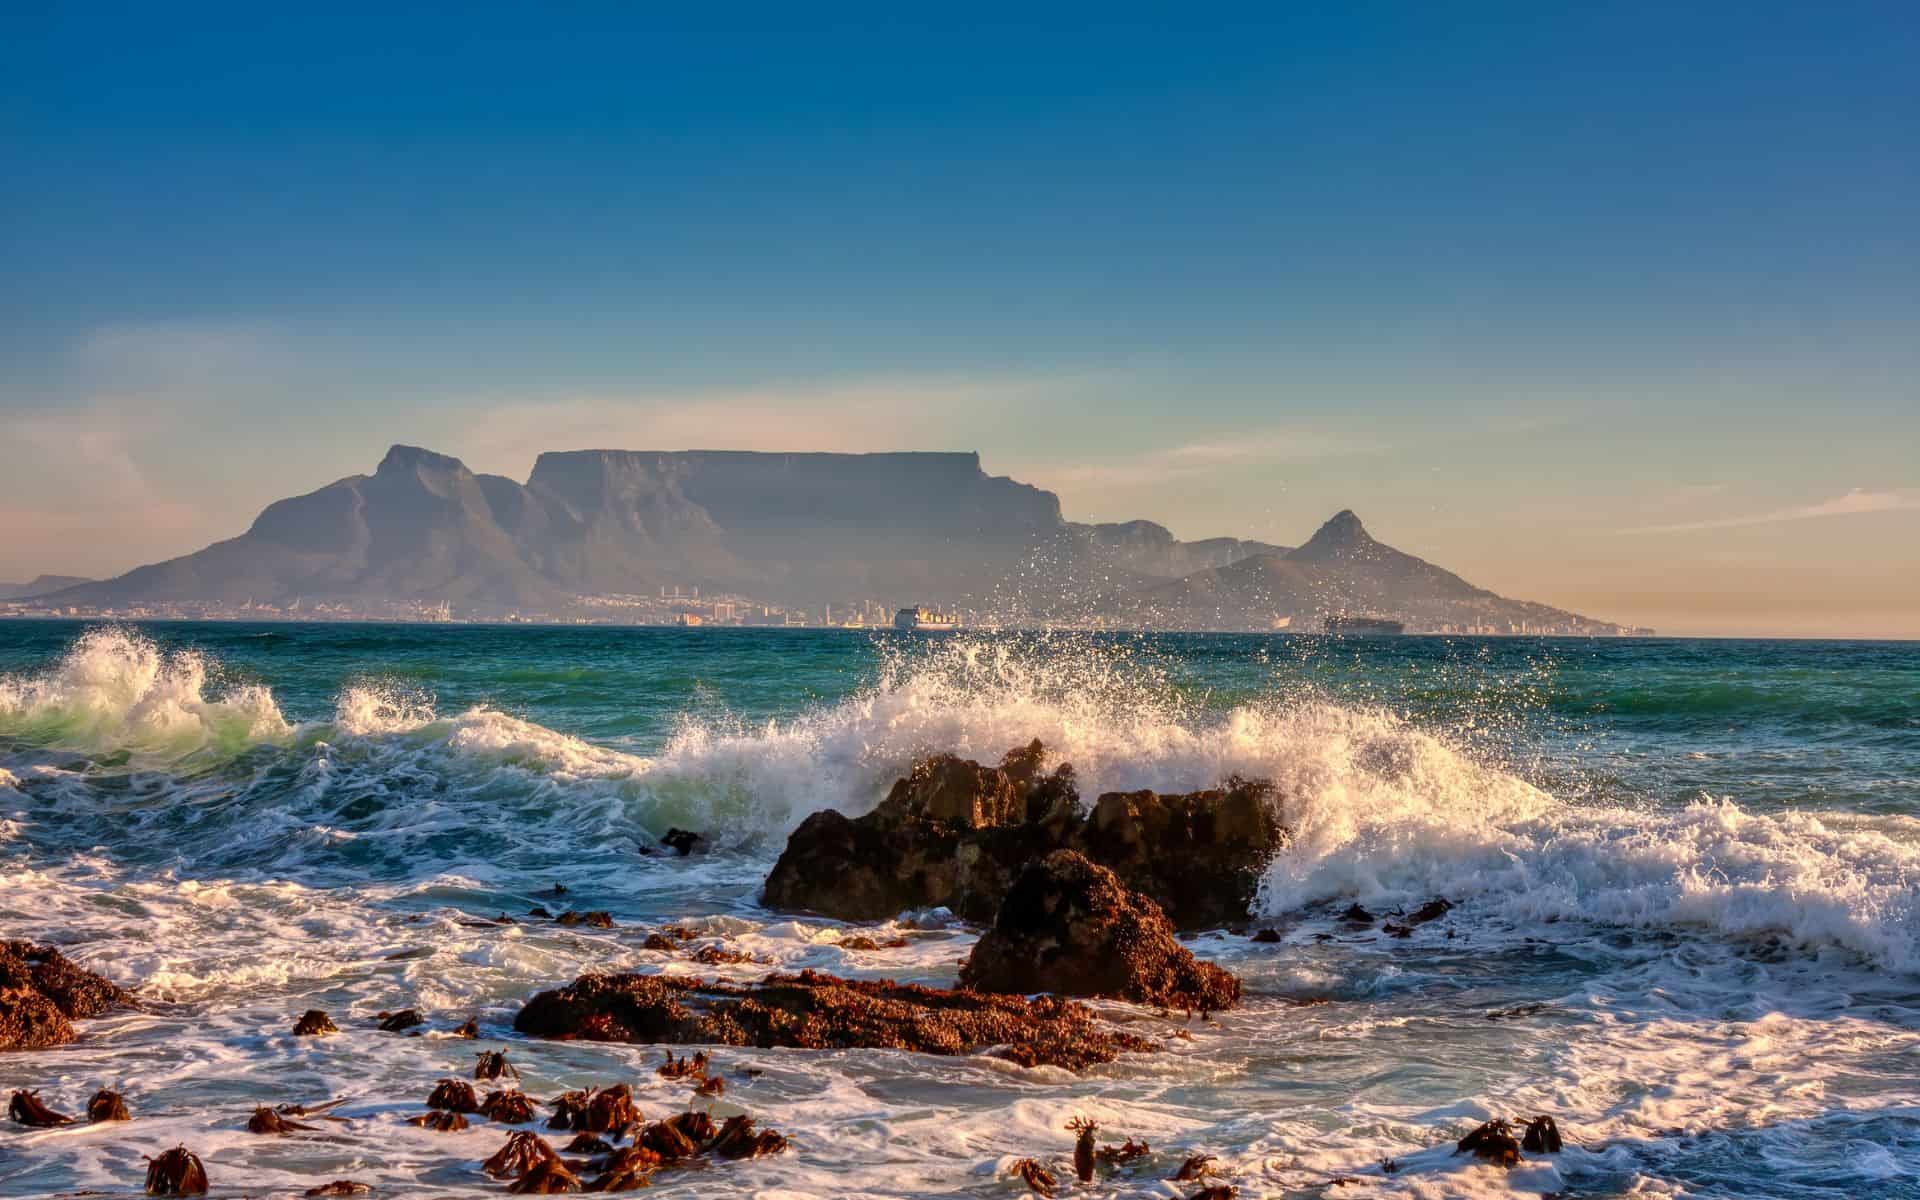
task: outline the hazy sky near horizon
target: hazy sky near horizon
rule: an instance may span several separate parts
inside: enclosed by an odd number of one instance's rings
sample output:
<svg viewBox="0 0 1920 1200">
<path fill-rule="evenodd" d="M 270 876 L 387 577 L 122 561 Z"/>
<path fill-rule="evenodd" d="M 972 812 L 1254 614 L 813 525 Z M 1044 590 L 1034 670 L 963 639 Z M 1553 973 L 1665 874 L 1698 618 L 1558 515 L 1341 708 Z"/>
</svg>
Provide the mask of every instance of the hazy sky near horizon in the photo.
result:
<svg viewBox="0 0 1920 1200">
<path fill-rule="evenodd" d="M 416 442 L 522 478 L 539 449 L 979 449 L 988 469 L 1059 491 L 1070 519 L 1156 518 L 1184 537 L 1232 534 L 1296 543 L 1336 509 L 1355 508 L 1377 536 L 1502 592 L 1672 632 L 1920 635 L 1920 10 L 1909 4 L 1353 4 L 1129 17 L 1124 8 L 924 27 L 879 7 L 800 26 L 790 10 L 729 10 L 733 28 L 665 24 L 636 6 L 311 8 L 28 5 L 9 14 L 0 58 L 0 577 L 113 573 L 239 533 L 266 502 L 372 468 L 389 442 Z"/>
</svg>

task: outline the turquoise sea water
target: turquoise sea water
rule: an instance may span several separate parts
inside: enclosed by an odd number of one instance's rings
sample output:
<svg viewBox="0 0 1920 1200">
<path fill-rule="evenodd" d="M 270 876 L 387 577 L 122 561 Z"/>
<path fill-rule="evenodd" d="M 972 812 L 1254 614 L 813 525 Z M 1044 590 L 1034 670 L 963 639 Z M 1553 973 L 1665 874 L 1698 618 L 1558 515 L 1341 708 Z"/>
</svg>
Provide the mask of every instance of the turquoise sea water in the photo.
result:
<svg viewBox="0 0 1920 1200">
<path fill-rule="evenodd" d="M 1037 736 L 1078 767 L 1084 790 L 1203 788 L 1234 772 L 1275 779 L 1295 844 L 1271 866 L 1245 928 L 1200 935 L 1191 946 L 1244 976 L 1251 1001 L 1166 1051 L 1076 1076 L 895 1054 L 721 1051 L 728 1098 L 798 1139 L 786 1157 L 658 1178 L 658 1189 L 708 1195 L 1018 1195 L 1003 1166 L 1027 1154 L 1065 1161 L 1074 1114 L 1154 1144 L 1156 1156 L 1063 1195 L 1180 1196 L 1164 1179 L 1187 1153 L 1211 1153 L 1243 1196 L 1920 1196 L 1920 644 L 981 634 L 214 624 L 119 627 L 0 622 L 0 932 L 65 944 L 77 959 L 141 990 L 146 1010 L 87 1024 L 77 1046 L 0 1057 L 0 1089 L 31 1085 L 69 1112 L 101 1085 L 125 1090 L 137 1120 L 124 1126 L 0 1134 L 0 1195 L 138 1187 L 144 1154 L 183 1141 L 206 1157 L 216 1189 L 287 1195 L 346 1174 L 409 1196 L 499 1192 L 476 1168 L 503 1138 L 498 1126 L 440 1135 L 405 1125 L 438 1078 L 470 1065 L 473 1042 L 374 1033 L 372 1013 L 415 1006 L 438 1032 L 473 1014 L 541 1096 L 588 1083 L 632 1082 L 649 1116 L 686 1103 L 646 1049 L 525 1043 L 509 1030 L 521 999 L 589 969 L 614 967 L 753 977 L 767 966 L 694 967 L 641 948 L 647 930 L 675 920 L 781 965 L 949 984 L 972 939 L 963 927 L 914 933 L 906 950 L 843 950 L 833 923 L 761 910 L 757 888 L 792 827 L 818 807 L 864 812 L 917 754 L 949 749 L 986 759 Z M 1487 1115 L 1556 1114 L 1574 1147 L 1509 1172 L 1453 1157 L 1450 1143 Z M 243 1132 L 253 1103 L 344 1097 L 344 1124 L 284 1142 Z M 1338 922 L 1350 902 L 1385 912 L 1436 896 L 1457 908 L 1404 942 Z M 526 910 L 557 882 L 573 907 L 613 912 L 612 931 L 477 921 Z M 644 854 L 670 826 L 705 831 L 716 848 L 690 858 Z M 285 1031 L 310 1006 L 333 1011 L 341 1036 L 295 1042 Z M 1154 1014 L 1114 1008 L 1150 1033 L 1172 1034 Z"/>
</svg>

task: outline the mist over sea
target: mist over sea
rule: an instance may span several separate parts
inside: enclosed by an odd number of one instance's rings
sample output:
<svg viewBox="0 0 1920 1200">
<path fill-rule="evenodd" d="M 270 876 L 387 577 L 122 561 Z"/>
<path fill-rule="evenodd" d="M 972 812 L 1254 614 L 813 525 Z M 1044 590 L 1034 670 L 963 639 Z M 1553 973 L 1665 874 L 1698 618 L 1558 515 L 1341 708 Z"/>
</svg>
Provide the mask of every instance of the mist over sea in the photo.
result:
<svg viewBox="0 0 1920 1200">
<path fill-rule="evenodd" d="M 844 949 L 836 923 L 761 909 L 758 889 L 791 830 L 813 810 L 868 811 L 917 755 L 946 750 L 989 761 L 1036 736 L 1079 771 L 1081 791 L 1202 789 L 1236 773 L 1277 783 L 1293 845 L 1270 865 L 1244 927 L 1196 935 L 1189 948 L 1242 976 L 1249 1001 L 1167 1047 L 1077 1075 L 980 1058 L 721 1048 L 728 1100 L 795 1139 L 786 1155 L 656 1176 L 654 1193 L 692 1196 L 1022 1196 L 1003 1170 L 1018 1157 L 1066 1160 L 1073 1115 L 1152 1144 L 1155 1157 L 1062 1195 L 1172 1197 L 1197 1187 L 1164 1182 L 1186 1154 L 1210 1153 L 1241 1196 L 1920 1197 L 1920 644 L 1903 643 L 864 632 L 0 621 L 0 935 L 58 943 L 80 963 L 138 991 L 144 1009 L 84 1022 L 76 1045 L 0 1055 L 0 1093 L 27 1086 L 70 1113 L 100 1086 L 125 1092 L 132 1123 L 0 1133 L 0 1196 L 139 1189 L 147 1155 L 184 1141 L 205 1159 L 217 1194 L 288 1195 L 343 1176 L 407 1197 L 501 1193 L 477 1166 L 503 1139 L 498 1125 L 440 1134 L 406 1124 L 439 1078 L 470 1073 L 475 1049 L 507 1048 L 531 1096 L 626 1080 L 650 1118 L 684 1105 L 687 1088 L 655 1076 L 656 1047 L 530 1042 L 510 1029 L 524 999 L 591 969 L 669 970 L 748 980 L 768 965 L 700 967 L 643 948 L 649 930 L 676 922 L 787 968 L 950 985 L 973 937 L 962 927 L 915 930 L 902 950 Z M 1483 1119 L 1552 1113 L 1570 1148 L 1509 1171 L 1452 1155 L 1453 1142 Z M 285 1140 L 245 1132 L 253 1105 L 341 1098 L 343 1122 Z M 1456 907 L 1401 940 L 1338 919 L 1355 901 L 1380 914 L 1438 897 Z M 572 909 L 610 911 L 610 931 L 524 920 L 557 882 Z M 426 1037 L 377 1033 L 372 1015 L 411 1006 L 427 1017 Z M 288 1027 L 310 1007 L 332 1012 L 339 1036 L 293 1040 Z M 701 854 L 645 853 L 673 826 L 708 835 Z M 1175 1023 L 1110 1005 L 1160 1037 Z M 472 1015 L 483 1041 L 443 1034 Z"/>
</svg>

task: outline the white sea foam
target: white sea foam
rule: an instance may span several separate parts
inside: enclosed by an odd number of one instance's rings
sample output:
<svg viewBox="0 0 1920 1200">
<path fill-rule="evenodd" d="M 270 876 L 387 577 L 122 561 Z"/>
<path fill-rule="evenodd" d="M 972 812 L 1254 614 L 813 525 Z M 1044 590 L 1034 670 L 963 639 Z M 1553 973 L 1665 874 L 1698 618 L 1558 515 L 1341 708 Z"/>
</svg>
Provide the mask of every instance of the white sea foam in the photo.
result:
<svg viewBox="0 0 1920 1200">
<path fill-rule="evenodd" d="M 98 753 L 126 750 L 148 759 L 172 760 L 208 746 L 231 752 L 251 742 L 282 739 L 291 731 L 267 688 L 248 684 L 227 689 L 216 697 L 209 695 L 209 662 L 195 651 L 164 652 L 151 640 L 120 628 L 101 628 L 83 634 L 55 668 L 38 676 L 0 678 L 0 733 L 61 750 Z"/>
</svg>

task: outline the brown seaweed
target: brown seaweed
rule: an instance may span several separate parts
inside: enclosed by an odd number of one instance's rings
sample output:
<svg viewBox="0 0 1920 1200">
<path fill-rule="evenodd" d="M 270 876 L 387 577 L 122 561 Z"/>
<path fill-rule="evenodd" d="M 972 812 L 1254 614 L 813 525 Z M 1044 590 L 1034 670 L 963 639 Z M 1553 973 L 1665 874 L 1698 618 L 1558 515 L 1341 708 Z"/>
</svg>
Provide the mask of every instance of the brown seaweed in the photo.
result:
<svg viewBox="0 0 1920 1200">
<path fill-rule="evenodd" d="M 474 1113 L 480 1111 L 479 1100 L 472 1085 L 462 1080 L 452 1079 L 443 1079 L 432 1092 L 426 1102 L 429 1109 L 440 1110 L 462 1113 Z"/>
<path fill-rule="evenodd" d="M 87 1119 L 91 1124 L 109 1121 L 125 1121 L 130 1119 L 130 1114 L 121 1093 L 102 1088 L 89 1101 L 86 1109 Z"/>
<path fill-rule="evenodd" d="M 505 1124 L 520 1124 L 533 1121 L 537 1115 L 533 1100 L 517 1089 L 504 1089 L 490 1092 L 480 1104 L 478 1109 L 479 1113 L 492 1121 Z"/>
<path fill-rule="evenodd" d="M 1181 1182 L 1198 1180 L 1209 1174 L 1215 1173 L 1211 1165 L 1215 1160 L 1215 1156 L 1197 1154 L 1187 1158 L 1173 1178 L 1177 1182 Z"/>
<path fill-rule="evenodd" d="M 534 1165 L 507 1187 L 507 1191 L 520 1194 L 553 1194 L 577 1192 L 582 1190 L 581 1180 L 557 1157 L 544 1159 Z"/>
<path fill-rule="evenodd" d="M 496 1080 L 509 1076 L 516 1080 L 520 1078 L 518 1070 L 507 1062 L 505 1050 L 478 1053 L 473 1076 L 475 1080 Z"/>
<path fill-rule="evenodd" d="M 550 1143 L 533 1132 L 523 1130 L 510 1133 L 502 1147 L 482 1163 L 482 1170 L 494 1178 L 520 1177 L 539 1162 L 558 1158 Z"/>
<path fill-rule="evenodd" d="M 46 1128 L 62 1126 L 74 1123 L 74 1118 L 47 1108 L 38 1098 L 38 1090 L 22 1090 L 13 1091 L 9 1102 L 8 1111 L 10 1118 L 21 1125 L 33 1128 Z"/>
<path fill-rule="evenodd" d="M 667 1079 L 679 1079 L 687 1077 L 705 1078 L 709 1060 L 705 1052 L 701 1051 L 676 1059 L 670 1048 L 666 1053 L 666 1062 L 657 1069 L 657 1074 Z"/>
<path fill-rule="evenodd" d="M 1144 1142 L 1136 1142 L 1130 1136 L 1123 1144 L 1116 1146 L 1111 1144 L 1100 1147 L 1097 1153 L 1100 1160 L 1110 1164 L 1119 1164 L 1128 1162 L 1151 1153 L 1150 1143 Z"/>
<path fill-rule="evenodd" d="M 308 1189 L 302 1195 L 309 1197 L 327 1197 L 365 1195 L 373 1190 L 370 1185 L 355 1180 L 334 1180 Z"/>
<path fill-rule="evenodd" d="M 1075 1146 L 1073 1159 L 1076 1174 L 1081 1182 L 1092 1182 L 1095 1159 L 1095 1136 L 1099 1127 L 1091 1118 L 1075 1117 L 1068 1122 L 1066 1128 L 1078 1135 Z"/>
<path fill-rule="evenodd" d="M 245 1126 L 249 1132 L 262 1135 L 283 1135 L 298 1132 L 314 1131 L 316 1127 L 288 1120 L 271 1107 L 263 1105 L 256 1108 Z"/>
<path fill-rule="evenodd" d="M 592 1133 L 616 1132 L 639 1121 L 640 1117 L 634 1105 L 629 1087 L 625 1084 L 618 1084 L 611 1088 L 590 1092 L 583 1108 L 575 1119 L 572 1127 L 577 1131 Z"/>
<path fill-rule="evenodd" d="M 311 1009 L 301 1016 L 292 1029 L 293 1036 L 324 1036 L 339 1032 L 338 1028 L 325 1011 L 316 1009 Z"/>
<path fill-rule="evenodd" d="M 783 1152 L 788 1146 L 788 1139 L 776 1131 L 762 1130 L 756 1132 L 752 1118 L 743 1114 L 730 1117 L 703 1150 L 729 1160 L 739 1160 Z"/>
<path fill-rule="evenodd" d="M 461 1113 L 451 1111 L 433 1110 L 424 1114 L 407 1119 L 409 1124 L 441 1132 L 456 1132 L 469 1128 L 469 1123 Z"/>
<path fill-rule="evenodd" d="M 402 1032 L 425 1023 L 424 1019 L 416 1009 L 405 1009 L 397 1012 L 379 1014 L 379 1030 L 385 1032 Z"/>
<path fill-rule="evenodd" d="M 1037 1161 L 1031 1158 L 1023 1158 L 1010 1165 L 1007 1173 L 1018 1178 L 1033 1192 L 1039 1195 L 1050 1197 L 1054 1195 L 1056 1184 L 1056 1178 Z"/>
<path fill-rule="evenodd" d="M 1482 1124 L 1457 1143 L 1455 1154 L 1470 1153 L 1476 1157 L 1500 1166 L 1510 1167 L 1519 1164 L 1521 1147 L 1509 1124 L 1503 1120 L 1494 1120 Z"/>
<path fill-rule="evenodd" d="M 154 1158 L 149 1158 L 145 1184 L 145 1191 L 151 1195 L 200 1195 L 208 1192 L 208 1178 L 201 1160 L 182 1144 Z"/>
</svg>

